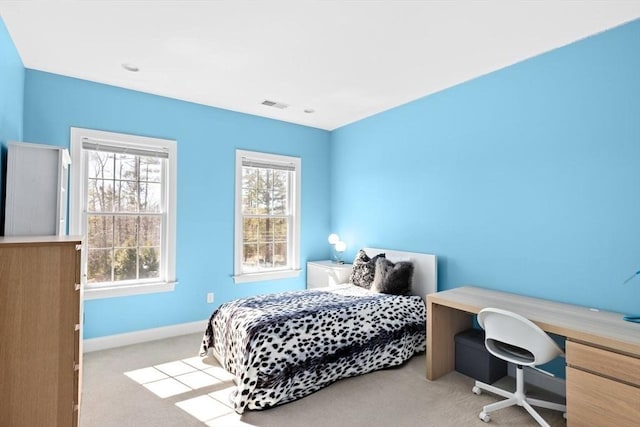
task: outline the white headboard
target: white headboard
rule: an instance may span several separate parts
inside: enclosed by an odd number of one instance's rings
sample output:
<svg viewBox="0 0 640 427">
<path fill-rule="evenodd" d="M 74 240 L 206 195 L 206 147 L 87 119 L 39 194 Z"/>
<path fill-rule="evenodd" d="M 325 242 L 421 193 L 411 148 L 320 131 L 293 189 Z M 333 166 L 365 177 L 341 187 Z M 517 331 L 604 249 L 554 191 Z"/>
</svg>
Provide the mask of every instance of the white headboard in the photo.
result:
<svg viewBox="0 0 640 427">
<path fill-rule="evenodd" d="M 412 294 L 421 296 L 424 300 L 428 294 L 437 292 L 437 256 L 430 254 L 416 253 L 385 249 L 369 248 L 364 248 L 364 250 L 369 257 L 373 257 L 380 253 L 385 253 L 387 259 L 394 263 L 400 261 L 411 261 L 414 266 L 414 270 L 412 282 Z"/>
</svg>

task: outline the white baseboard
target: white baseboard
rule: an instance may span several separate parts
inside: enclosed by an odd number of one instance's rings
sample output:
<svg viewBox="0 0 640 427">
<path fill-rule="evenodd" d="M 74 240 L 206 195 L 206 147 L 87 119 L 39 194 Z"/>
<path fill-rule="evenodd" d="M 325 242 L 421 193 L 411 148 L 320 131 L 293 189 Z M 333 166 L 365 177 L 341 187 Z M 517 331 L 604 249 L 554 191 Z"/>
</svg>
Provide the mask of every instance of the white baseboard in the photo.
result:
<svg viewBox="0 0 640 427">
<path fill-rule="evenodd" d="M 565 397 L 566 399 L 566 380 L 555 376 L 548 375 L 534 369 L 525 368 L 525 383 L 550 392 L 558 396 Z M 508 375 L 515 378 L 515 366 L 509 363 L 508 368 Z"/>
<path fill-rule="evenodd" d="M 83 340 L 83 352 L 85 353 L 113 348 L 134 344 L 162 339 L 199 332 L 204 333 L 208 319 L 199 321 L 191 322 L 144 330 L 95 338 Z"/>
</svg>

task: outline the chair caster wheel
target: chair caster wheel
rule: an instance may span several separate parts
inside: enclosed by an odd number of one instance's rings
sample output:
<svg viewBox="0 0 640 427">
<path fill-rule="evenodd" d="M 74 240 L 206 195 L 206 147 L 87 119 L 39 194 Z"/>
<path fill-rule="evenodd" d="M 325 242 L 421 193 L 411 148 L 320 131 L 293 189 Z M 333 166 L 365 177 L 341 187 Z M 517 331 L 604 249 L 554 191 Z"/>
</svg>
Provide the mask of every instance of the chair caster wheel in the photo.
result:
<svg viewBox="0 0 640 427">
<path fill-rule="evenodd" d="M 484 411 L 479 414 L 479 417 L 483 422 L 488 423 L 491 419 L 489 415 L 485 412 Z"/>
<path fill-rule="evenodd" d="M 476 386 L 475 385 L 472 389 L 472 392 L 477 395 L 481 395 L 482 392 L 480 388 Z"/>
</svg>

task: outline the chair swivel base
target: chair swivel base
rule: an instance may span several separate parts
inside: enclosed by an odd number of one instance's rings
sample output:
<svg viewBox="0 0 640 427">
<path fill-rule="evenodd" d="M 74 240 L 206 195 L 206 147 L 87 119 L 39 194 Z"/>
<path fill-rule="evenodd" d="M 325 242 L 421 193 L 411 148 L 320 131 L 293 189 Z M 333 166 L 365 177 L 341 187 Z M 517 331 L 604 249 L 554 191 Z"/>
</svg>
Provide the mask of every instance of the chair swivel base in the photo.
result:
<svg viewBox="0 0 640 427">
<path fill-rule="evenodd" d="M 479 417 L 483 422 L 489 422 L 491 418 L 489 412 L 495 411 L 504 408 L 517 405 L 523 407 L 542 427 L 549 427 L 549 425 L 532 406 L 535 406 L 560 411 L 566 414 L 566 405 L 556 403 L 527 397 L 524 393 L 524 385 L 522 368 L 516 369 L 516 392 L 510 392 L 482 382 L 476 381 L 472 390 L 474 394 L 480 395 L 483 390 L 496 394 L 505 398 L 504 400 L 484 406 L 482 412 L 480 412 Z"/>
</svg>

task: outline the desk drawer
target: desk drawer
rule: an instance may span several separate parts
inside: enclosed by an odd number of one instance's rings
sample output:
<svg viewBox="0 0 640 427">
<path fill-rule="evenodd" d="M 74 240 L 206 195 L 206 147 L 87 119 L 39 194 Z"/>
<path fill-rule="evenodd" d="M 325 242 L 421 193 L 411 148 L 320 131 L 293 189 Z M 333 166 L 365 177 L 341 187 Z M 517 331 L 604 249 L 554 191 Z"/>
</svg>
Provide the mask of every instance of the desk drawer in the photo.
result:
<svg viewBox="0 0 640 427">
<path fill-rule="evenodd" d="M 569 427 L 583 426 L 614 427 L 637 425 L 640 415 L 640 388 L 635 387 L 573 368 L 567 367 L 566 373 L 567 377 L 567 419 Z"/>
<path fill-rule="evenodd" d="M 566 341 L 566 361 L 569 366 L 584 370 L 610 378 L 615 379 L 628 384 L 640 387 L 640 359 L 574 342 Z"/>
</svg>

